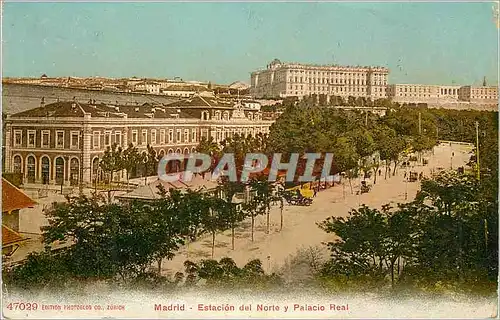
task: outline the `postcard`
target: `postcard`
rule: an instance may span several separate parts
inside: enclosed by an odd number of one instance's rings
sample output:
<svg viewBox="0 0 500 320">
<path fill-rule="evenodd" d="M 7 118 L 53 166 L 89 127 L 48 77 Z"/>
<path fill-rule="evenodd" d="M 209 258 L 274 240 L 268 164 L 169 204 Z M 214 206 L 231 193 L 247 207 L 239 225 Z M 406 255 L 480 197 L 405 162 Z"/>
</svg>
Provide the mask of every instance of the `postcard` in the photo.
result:
<svg viewBox="0 0 500 320">
<path fill-rule="evenodd" d="M 128 318 L 141 319 L 354 318 L 494 318 L 498 316 L 498 86 L 499 2 L 4 2 L 2 8 L 2 315 L 9 319 L 73 319 Z"/>
</svg>

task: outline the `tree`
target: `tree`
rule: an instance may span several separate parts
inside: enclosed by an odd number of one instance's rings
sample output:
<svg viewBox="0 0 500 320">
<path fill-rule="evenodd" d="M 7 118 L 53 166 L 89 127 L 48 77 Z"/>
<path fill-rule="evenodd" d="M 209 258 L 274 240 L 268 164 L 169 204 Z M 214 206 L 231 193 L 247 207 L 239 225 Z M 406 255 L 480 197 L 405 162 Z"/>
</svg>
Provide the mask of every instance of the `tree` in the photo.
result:
<svg viewBox="0 0 500 320">
<path fill-rule="evenodd" d="M 148 145 L 147 146 L 147 154 L 144 160 L 145 170 L 145 184 L 147 184 L 147 178 L 149 175 L 153 175 L 157 172 L 154 171 L 157 170 L 158 164 L 159 163 L 158 156 L 156 151 L 152 146 Z"/>
<path fill-rule="evenodd" d="M 228 217 L 231 230 L 232 242 L 232 250 L 236 249 L 235 248 L 235 228 L 238 222 L 242 221 L 245 217 L 245 212 L 239 209 L 239 206 L 233 202 L 235 195 L 243 193 L 245 190 L 245 185 L 238 181 L 230 181 L 227 177 L 223 177 L 223 178 L 219 180 L 218 193 L 225 202 L 225 204 L 229 209 L 229 213 Z"/>
<path fill-rule="evenodd" d="M 113 174 L 123 169 L 123 159 L 122 148 L 115 143 L 110 147 L 108 146 L 105 151 L 103 157 L 99 163 L 100 167 L 103 172 L 107 173 L 109 177 L 108 180 L 108 201 L 111 202 L 111 185 L 113 178 Z"/>
<path fill-rule="evenodd" d="M 270 232 L 270 210 L 271 204 L 275 199 L 273 192 L 273 188 L 272 184 L 268 181 L 266 176 L 261 175 L 255 177 L 249 184 L 251 189 L 254 194 L 253 202 L 255 200 L 258 214 L 265 214 L 266 216 L 267 227 L 266 232 L 268 235 Z"/>
<path fill-rule="evenodd" d="M 353 177 L 352 170 L 356 167 L 359 160 L 359 156 L 356 151 L 354 143 L 350 136 L 342 136 L 337 139 L 335 147 L 334 156 L 335 163 L 340 172 L 348 172 L 347 177 L 349 178 L 349 182 L 351 190 L 353 194 L 351 178 Z"/>
<path fill-rule="evenodd" d="M 122 163 L 123 167 L 126 171 L 127 181 L 127 186 L 129 182 L 130 173 L 136 168 L 138 163 L 140 163 L 141 159 L 141 156 L 138 151 L 136 147 L 134 147 L 132 143 L 130 143 L 127 149 L 124 150 L 122 154 Z"/>
<path fill-rule="evenodd" d="M 203 214 L 201 217 L 201 223 L 204 230 L 212 235 L 212 251 L 211 256 L 214 257 L 215 249 L 215 240 L 217 231 L 222 231 L 228 228 L 230 211 L 230 207 L 227 202 L 222 199 L 218 197 L 211 196 L 204 199 L 207 201 L 208 207 L 208 214 Z"/>
<path fill-rule="evenodd" d="M 68 203 L 57 203 L 52 211 L 48 211 L 49 226 L 43 228 L 44 234 L 44 242 L 48 245 L 57 240 L 62 241 L 68 241 L 75 243 L 65 252 L 71 271 L 75 276 L 84 277 L 110 278 L 118 274 L 124 279 L 145 271 L 149 264 L 156 249 L 157 231 L 151 223 L 154 216 L 150 206 L 142 203 L 135 202 L 126 207 L 119 204 L 102 204 L 99 198 L 88 198 L 84 196 L 76 198 L 68 198 Z"/>
<path fill-rule="evenodd" d="M 218 160 L 220 156 L 220 147 L 218 143 L 214 140 L 212 136 L 207 137 L 209 138 L 203 137 L 202 137 L 197 147 L 196 148 L 196 152 L 208 155 L 211 157 L 212 161 L 208 171 L 212 172 L 215 168 L 217 164 Z"/>
</svg>

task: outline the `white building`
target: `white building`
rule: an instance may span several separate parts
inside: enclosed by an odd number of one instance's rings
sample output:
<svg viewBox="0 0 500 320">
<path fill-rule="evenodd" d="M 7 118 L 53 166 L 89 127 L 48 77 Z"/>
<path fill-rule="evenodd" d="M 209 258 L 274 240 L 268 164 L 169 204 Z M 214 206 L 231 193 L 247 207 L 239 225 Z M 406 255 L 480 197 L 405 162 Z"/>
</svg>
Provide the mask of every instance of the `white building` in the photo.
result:
<svg viewBox="0 0 500 320">
<path fill-rule="evenodd" d="M 267 69 L 256 71 L 251 73 L 251 95 L 255 98 L 273 98 L 295 96 L 301 97 L 313 94 L 319 94 L 343 96 L 364 97 L 375 99 L 386 97 L 386 89 L 389 70 L 385 67 L 357 66 L 322 65 L 312 65 L 296 63 L 283 63 L 276 59 L 267 66 Z"/>
<path fill-rule="evenodd" d="M 459 103 L 466 102 L 474 104 L 484 104 L 486 105 L 498 103 L 498 88 L 494 86 L 485 86 L 479 87 L 471 86 L 449 85 L 433 85 L 411 84 L 392 84 L 387 86 L 387 96 L 395 102 L 402 103 L 425 103 L 433 105 L 440 105 L 450 103 Z"/>
</svg>

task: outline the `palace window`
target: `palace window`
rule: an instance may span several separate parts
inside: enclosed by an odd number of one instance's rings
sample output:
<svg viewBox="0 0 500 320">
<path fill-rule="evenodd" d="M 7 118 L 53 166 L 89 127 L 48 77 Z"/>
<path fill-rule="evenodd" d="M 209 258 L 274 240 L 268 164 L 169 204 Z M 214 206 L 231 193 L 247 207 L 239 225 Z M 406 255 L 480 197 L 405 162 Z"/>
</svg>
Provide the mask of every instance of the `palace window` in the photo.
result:
<svg viewBox="0 0 500 320">
<path fill-rule="evenodd" d="M 15 130 L 14 133 L 14 146 L 21 146 L 22 144 L 22 130 Z"/>
<path fill-rule="evenodd" d="M 28 130 L 28 139 L 27 143 L 28 147 L 35 147 L 36 139 L 36 131 L 34 130 Z"/>
<path fill-rule="evenodd" d="M 189 131 L 190 130 L 186 129 L 184 131 L 184 141 L 185 143 L 189 142 Z"/>
<path fill-rule="evenodd" d="M 115 131 L 115 143 L 119 146 L 123 145 L 122 144 L 122 135 L 120 131 Z"/>
<path fill-rule="evenodd" d="M 151 133 L 151 145 L 156 145 L 156 130 L 152 130 Z"/>
<path fill-rule="evenodd" d="M 133 145 L 137 145 L 138 143 L 138 131 L 136 130 L 132 130 L 132 143 Z"/>
<path fill-rule="evenodd" d="M 165 144 L 165 129 L 161 129 L 160 132 L 160 144 Z"/>
<path fill-rule="evenodd" d="M 142 145 L 146 145 L 147 143 L 147 131 L 148 130 L 144 129 L 142 131 L 142 136 L 141 143 Z"/>
<path fill-rule="evenodd" d="M 168 143 L 173 143 L 173 130 L 171 129 L 169 129 L 168 139 Z"/>
<path fill-rule="evenodd" d="M 56 131 L 56 148 L 64 148 L 64 131 Z"/>
<path fill-rule="evenodd" d="M 177 130 L 176 143 L 180 143 L 181 141 L 181 130 L 179 130 L 181 129 Z"/>
<path fill-rule="evenodd" d="M 72 131 L 71 133 L 70 148 L 73 149 L 78 149 L 79 145 L 79 137 L 80 135 L 78 131 Z"/>
<path fill-rule="evenodd" d="M 93 134 L 93 148 L 96 149 L 100 149 L 100 132 L 98 131 L 94 131 Z"/>
<path fill-rule="evenodd" d="M 106 147 L 111 145 L 111 133 L 110 131 L 106 131 L 104 134 L 104 144 Z"/>
<path fill-rule="evenodd" d="M 42 135 L 41 140 L 41 147 L 44 148 L 49 148 L 50 140 L 50 131 L 46 130 L 43 130 L 41 134 Z"/>
</svg>

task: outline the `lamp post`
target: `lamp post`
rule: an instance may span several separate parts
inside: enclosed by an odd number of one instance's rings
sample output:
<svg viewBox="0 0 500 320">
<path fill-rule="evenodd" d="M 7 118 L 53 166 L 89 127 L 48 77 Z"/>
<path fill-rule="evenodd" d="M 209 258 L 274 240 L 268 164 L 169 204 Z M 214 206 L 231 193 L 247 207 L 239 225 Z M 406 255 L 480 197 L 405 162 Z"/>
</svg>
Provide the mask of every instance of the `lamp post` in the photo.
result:
<svg viewBox="0 0 500 320">
<path fill-rule="evenodd" d="M 409 180 L 408 173 L 408 169 L 406 169 L 405 180 L 405 200 L 409 199 L 408 198 L 408 178 Z"/>
<path fill-rule="evenodd" d="M 476 154 L 477 172 L 477 176 L 478 182 L 480 179 L 480 169 L 479 152 L 479 129 L 478 131 L 479 126 L 479 122 L 477 121 L 475 122 L 476 132 Z"/>
<path fill-rule="evenodd" d="M 243 193 L 244 198 L 243 199 L 236 196 L 236 194 L 232 196 L 231 203 L 232 205 L 230 209 L 233 210 L 233 214 L 238 205 L 246 201 L 247 200 L 246 189 L 244 195 Z M 236 249 L 235 248 L 235 246 L 234 239 L 235 239 L 234 234 L 234 228 L 233 225 L 231 229 L 232 231 L 232 250 Z"/>
<path fill-rule="evenodd" d="M 345 194 L 345 182 L 344 177 L 345 179 L 345 173 L 343 173 L 345 172 L 341 173 L 342 179 L 343 195 L 343 199 L 345 199 L 346 195 Z"/>
</svg>

